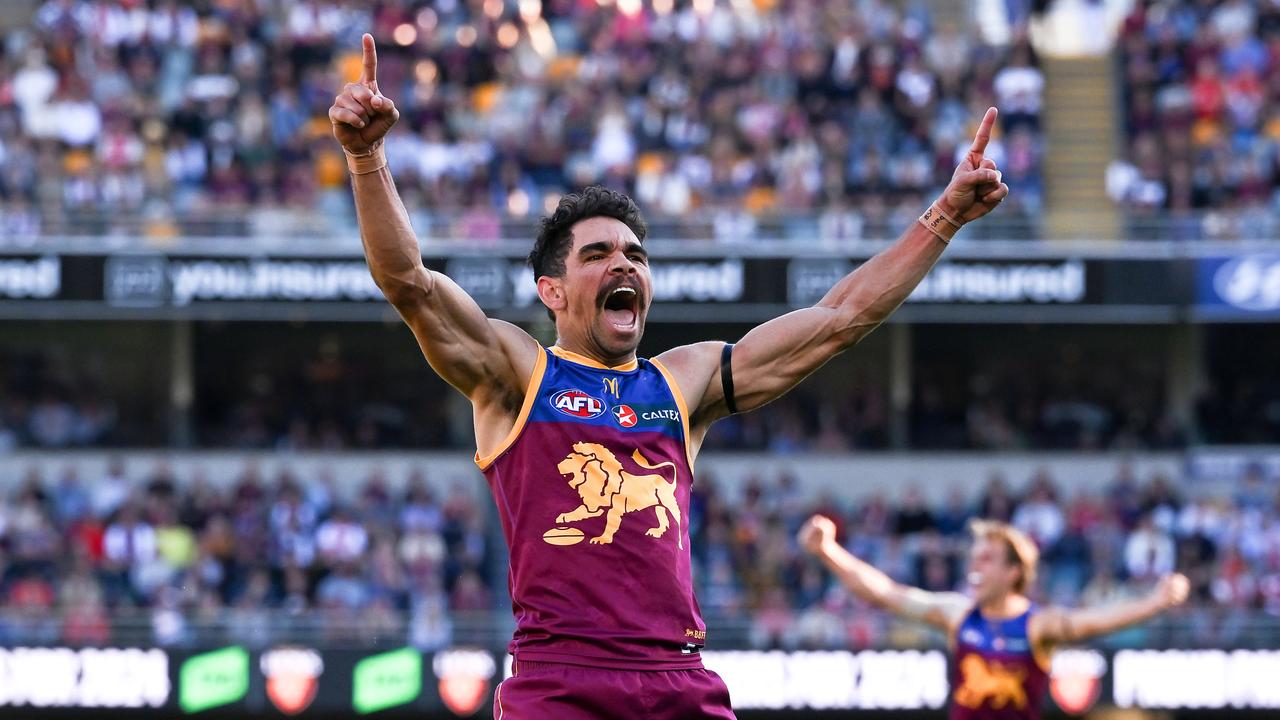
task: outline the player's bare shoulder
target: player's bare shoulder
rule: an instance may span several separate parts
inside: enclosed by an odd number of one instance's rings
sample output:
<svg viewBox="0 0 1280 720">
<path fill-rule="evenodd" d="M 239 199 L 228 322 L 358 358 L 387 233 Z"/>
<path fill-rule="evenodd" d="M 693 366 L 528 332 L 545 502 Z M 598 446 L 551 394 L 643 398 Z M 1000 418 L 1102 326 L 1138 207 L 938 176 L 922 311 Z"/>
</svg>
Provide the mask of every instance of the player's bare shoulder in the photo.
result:
<svg viewBox="0 0 1280 720">
<path fill-rule="evenodd" d="M 539 355 L 543 351 L 540 344 L 527 332 L 515 324 L 502 320 L 489 318 L 488 322 L 498 345 L 495 349 L 505 360 L 506 368 L 496 368 L 489 382 L 481 384 L 471 399 L 474 404 L 489 403 L 498 405 L 503 409 L 515 413 L 519 412 Z"/>
<path fill-rule="evenodd" d="M 692 416 L 691 425 L 707 424 L 724 415 L 723 393 L 718 382 L 720 364 L 725 342 L 721 341 L 704 341 L 672 348 L 653 358 L 669 371 L 678 385 Z"/>
</svg>

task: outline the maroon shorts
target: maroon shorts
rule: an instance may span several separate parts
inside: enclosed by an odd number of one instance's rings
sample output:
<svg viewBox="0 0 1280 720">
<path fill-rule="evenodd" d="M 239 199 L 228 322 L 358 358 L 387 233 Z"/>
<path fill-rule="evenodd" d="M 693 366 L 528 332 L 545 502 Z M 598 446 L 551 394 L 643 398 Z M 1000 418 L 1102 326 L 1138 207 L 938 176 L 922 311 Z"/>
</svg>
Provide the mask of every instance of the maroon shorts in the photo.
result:
<svg viewBox="0 0 1280 720">
<path fill-rule="evenodd" d="M 704 669 L 643 671 L 602 668 L 555 663 L 519 661 L 515 674 L 499 685 L 494 694 L 494 720 L 624 720 L 633 718 L 637 720 L 734 720 L 728 690 L 722 679 L 714 672 Z"/>
</svg>

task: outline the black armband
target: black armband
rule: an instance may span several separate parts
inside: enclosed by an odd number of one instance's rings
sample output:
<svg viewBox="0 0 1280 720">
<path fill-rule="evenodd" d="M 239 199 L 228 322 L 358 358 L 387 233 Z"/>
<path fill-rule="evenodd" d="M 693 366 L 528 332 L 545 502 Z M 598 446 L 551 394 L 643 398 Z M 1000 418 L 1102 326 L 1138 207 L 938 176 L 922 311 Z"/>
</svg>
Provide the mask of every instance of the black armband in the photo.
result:
<svg viewBox="0 0 1280 720">
<path fill-rule="evenodd" d="M 730 343 L 726 343 L 723 347 L 721 361 L 721 372 L 722 386 L 725 404 L 730 414 L 734 414 L 738 413 L 734 395 L 734 388 L 731 364 L 731 357 L 734 344 Z"/>
</svg>

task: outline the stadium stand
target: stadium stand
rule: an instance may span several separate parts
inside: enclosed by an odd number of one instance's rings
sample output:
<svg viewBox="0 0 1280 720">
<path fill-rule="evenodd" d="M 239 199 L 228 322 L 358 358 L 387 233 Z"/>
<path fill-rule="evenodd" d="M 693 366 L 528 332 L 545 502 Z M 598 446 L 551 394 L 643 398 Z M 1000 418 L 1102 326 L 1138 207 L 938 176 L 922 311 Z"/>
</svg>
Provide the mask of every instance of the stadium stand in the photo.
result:
<svg viewBox="0 0 1280 720">
<path fill-rule="evenodd" d="M 442 486 L 419 469 L 396 487 L 379 470 L 362 477 L 300 476 L 290 469 L 270 478 L 250 463 L 231 485 L 214 485 L 198 475 L 181 477 L 162 462 L 145 471 L 116 461 L 102 477 L 80 477 L 70 469 L 50 478 L 33 469 L 5 500 L 0 521 L 0 637 L 8 643 L 102 644 L 122 640 L 170 645 L 228 641 L 260 646 L 283 636 L 333 643 L 410 643 L 426 649 L 444 647 L 480 625 L 493 633 L 504 595 L 494 589 L 506 569 L 489 510 L 470 486 Z M 977 494 L 953 487 L 945 502 L 931 503 L 912 486 L 891 497 L 879 493 L 852 505 L 830 494 L 815 494 L 790 474 L 751 477 L 732 494 L 720 490 L 712 469 L 703 471 L 694 488 L 690 519 L 700 600 L 712 624 L 758 648 L 822 648 L 920 645 L 936 640 L 855 602 L 795 546 L 794 531 L 815 510 L 836 519 L 842 543 L 902 581 L 940 591 L 960 586 L 967 543 L 966 522 L 977 515 L 1008 520 L 1034 537 L 1045 556 L 1036 596 L 1067 604 L 1102 602 L 1138 593 L 1175 564 L 1193 580 L 1195 604 L 1179 621 L 1132 630 L 1109 640 L 1120 647 L 1159 641 L 1249 647 L 1270 642 L 1251 622 L 1255 612 L 1280 613 L 1280 496 L 1258 467 L 1248 467 L 1229 498 L 1181 498 L 1180 478 L 1138 475 L 1121 462 L 1100 490 L 1067 491 L 1045 471 L 1038 471 L 1019 493 L 996 468 Z"/>
<path fill-rule="evenodd" d="M 924 198 L 944 184 L 985 106 L 1000 104 L 1004 129 L 989 151 L 1019 190 L 1002 209 L 1002 237 L 1024 235 L 1042 199 L 1040 112 L 1044 79 L 1022 34 L 1009 46 L 992 46 L 948 17 L 936 25 L 925 4 L 861 3 L 584 3 L 561 0 L 533 3 L 302 2 L 185 4 L 48 0 L 37 11 L 28 32 L 11 34 L 0 67 L 0 237 L 30 243 L 41 234 L 137 234 L 174 243 L 183 235 L 355 235 L 347 177 L 324 115 L 336 87 L 353 72 L 361 29 L 371 28 L 382 49 L 381 84 L 405 114 L 389 147 L 393 170 L 420 235 L 484 240 L 506 234 L 504 220 L 535 217 L 564 191 L 599 182 L 633 193 L 665 235 L 745 240 L 759 231 L 791 239 L 885 237 L 912 220 Z"/>
<path fill-rule="evenodd" d="M 1280 135 L 1280 117 L 1276 110 L 1278 46 L 1280 11 L 1272 2 L 1200 2 L 1182 1 L 1155 4 L 1137 3 L 1124 26 L 1118 54 L 1122 69 L 1127 140 L 1122 156 L 1108 170 L 1108 193 L 1134 217 L 1129 231 L 1137 237 L 1248 239 L 1274 236 L 1277 180 L 1276 150 Z M 1165 215 L 1171 219 L 1157 222 L 1156 217 Z"/>
</svg>

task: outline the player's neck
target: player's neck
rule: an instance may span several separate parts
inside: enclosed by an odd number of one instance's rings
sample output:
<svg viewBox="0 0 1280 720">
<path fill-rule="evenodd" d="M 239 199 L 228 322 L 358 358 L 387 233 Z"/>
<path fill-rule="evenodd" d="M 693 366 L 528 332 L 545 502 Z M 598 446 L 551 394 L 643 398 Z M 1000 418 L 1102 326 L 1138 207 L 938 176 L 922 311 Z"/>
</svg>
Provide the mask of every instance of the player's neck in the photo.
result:
<svg viewBox="0 0 1280 720">
<path fill-rule="evenodd" d="M 1016 617 L 1026 612 L 1030 604 L 1029 600 L 1026 596 L 1016 593 L 1009 593 L 980 604 L 979 608 L 983 617 L 990 619 L 1007 619 Z"/>
<path fill-rule="evenodd" d="M 586 341 L 577 341 L 571 336 L 558 333 L 555 347 L 608 368 L 614 368 L 628 365 L 637 361 L 636 350 L 617 356 L 608 354 L 593 343 Z"/>
</svg>

